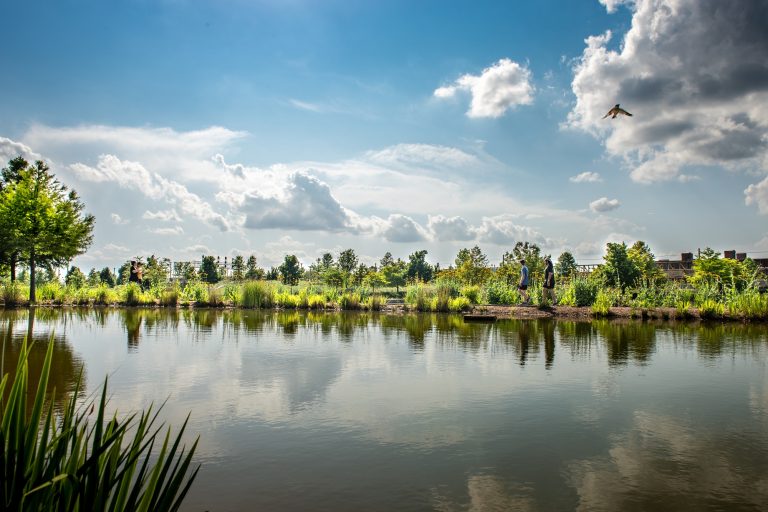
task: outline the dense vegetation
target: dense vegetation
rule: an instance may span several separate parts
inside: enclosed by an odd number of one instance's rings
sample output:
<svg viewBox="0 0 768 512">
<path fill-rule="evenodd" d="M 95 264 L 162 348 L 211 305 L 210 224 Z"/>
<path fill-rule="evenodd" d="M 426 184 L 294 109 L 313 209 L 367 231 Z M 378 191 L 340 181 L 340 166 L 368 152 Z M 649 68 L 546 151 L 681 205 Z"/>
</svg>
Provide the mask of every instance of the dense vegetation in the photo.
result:
<svg viewBox="0 0 768 512">
<path fill-rule="evenodd" d="M 212 256 L 204 256 L 200 265 L 151 257 L 142 262 L 143 284 L 128 283 L 129 263 L 125 263 L 115 274 L 109 268 L 91 269 L 87 276 L 78 267 L 70 267 L 63 283 L 54 276 L 40 275 L 39 301 L 52 304 L 92 305 L 231 306 L 248 308 L 380 310 L 389 298 L 403 299 L 410 308 L 420 311 L 466 311 L 479 304 L 502 305 L 518 304 L 521 299 L 517 289 L 521 259 L 525 259 L 531 275 L 530 291 L 534 306 L 548 307 L 541 294 L 545 258 L 536 244 L 518 243 L 511 251 L 504 254 L 499 265 L 493 268 L 478 246 L 459 251 L 452 266 L 443 269 L 426 261 L 427 251 L 416 251 L 405 262 L 387 253 L 375 266 L 361 264 L 353 249 L 344 250 L 336 257 L 328 252 L 305 269 L 294 255 L 288 255 L 282 265 L 266 270 L 258 267 L 256 257 L 236 256 L 227 267 Z M 649 309 L 664 308 L 675 310 L 669 316 L 686 317 L 696 311 L 703 317 L 717 318 L 725 316 L 753 319 L 768 319 L 768 295 L 760 292 L 759 286 L 764 277 L 753 261 L 727 259 L 710 249 L 703 250 L 694 261 L 692 274 L 684 281 L 671 281 L 657 265 L 648 245 L 640 241 L 630 247 L 622 243 L 609 243 L 601 265 L 589 274 L 581 273 L 572 254 L 565 252 L 560 255 L 555 266 L 557 277 L 556 297 L 559 305 L 591 308 L 596 316 L 610 314 L 610 308 L 621 306 L 635 309 L 640 316 Z M 3 286 L 5 304 L 23 304 L 27 299 L 22 286 L 17 283 Z M 22 271 L 20 281 L 27 279 L 28 273 Z"/>
</svg>

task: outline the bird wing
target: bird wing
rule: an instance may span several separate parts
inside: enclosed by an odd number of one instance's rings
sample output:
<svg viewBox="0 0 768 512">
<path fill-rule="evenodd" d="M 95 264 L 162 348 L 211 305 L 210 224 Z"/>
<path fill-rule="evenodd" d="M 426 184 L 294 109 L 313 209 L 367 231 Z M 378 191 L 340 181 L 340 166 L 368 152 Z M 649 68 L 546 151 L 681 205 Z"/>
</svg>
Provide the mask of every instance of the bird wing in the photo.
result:
<svg viewBox="0 0 768 512">
<path fill-rule="evenodd" d="M 632 114 L 625 110 L 621 108 L 619 108 L 618 111 L 618 113 L 625 114 L 623 115 L 630 116 L 631 118 Z"/>
</svg>

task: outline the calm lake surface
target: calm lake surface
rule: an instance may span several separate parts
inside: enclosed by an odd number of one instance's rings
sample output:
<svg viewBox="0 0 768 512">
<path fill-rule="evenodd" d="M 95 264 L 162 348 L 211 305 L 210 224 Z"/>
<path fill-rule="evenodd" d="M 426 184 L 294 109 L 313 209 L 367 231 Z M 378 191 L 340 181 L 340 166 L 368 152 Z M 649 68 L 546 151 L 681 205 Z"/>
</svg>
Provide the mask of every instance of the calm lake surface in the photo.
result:
<svg viewBox="0 0 768 512">
<path fill-rule="evenodd" d="M 178 426 L 191 410 L 190 432 L 201 437 L 196 460 L 203 465 L 183 510 L 346 511 L 492 511 L 768 510 L 768 326 L 669 324 L 632 321 L 500 321 L 493 324 L 465 324 L 460 316 L 235 311 L 85 310 L 49 310 L 0 312 L 4 369 L 15 368 L 21 338 L 30 330 L 39 342 L 32 366 L 38 369 L 51 333 L 56 341 L 53 383 L 70 391 L 82 367 L 89 391 L 98 388 L 108 373 L 113 407 L 126 412 L 168 399 L 162 418 Z"/>
</svg>

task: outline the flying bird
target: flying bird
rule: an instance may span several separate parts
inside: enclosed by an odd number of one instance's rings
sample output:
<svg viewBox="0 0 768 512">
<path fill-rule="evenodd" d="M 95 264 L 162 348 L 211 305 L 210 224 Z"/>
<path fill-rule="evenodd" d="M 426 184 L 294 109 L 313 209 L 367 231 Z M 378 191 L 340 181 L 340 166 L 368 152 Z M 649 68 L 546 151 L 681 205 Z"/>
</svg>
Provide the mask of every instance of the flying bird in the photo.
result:
<svg viewBox="0 0 768 512">
<path fill-rule="evenodd" d="M 613 108 L 609 110 L 607 114 L 601 119 L 606 119 L 609 115 L 613 119 L 614 119 L 620 114 L 632 117 L 632 114 L 625 110 L 621 108 L 620 109 L 620 104 L 616 104 Z"/>
</svg>

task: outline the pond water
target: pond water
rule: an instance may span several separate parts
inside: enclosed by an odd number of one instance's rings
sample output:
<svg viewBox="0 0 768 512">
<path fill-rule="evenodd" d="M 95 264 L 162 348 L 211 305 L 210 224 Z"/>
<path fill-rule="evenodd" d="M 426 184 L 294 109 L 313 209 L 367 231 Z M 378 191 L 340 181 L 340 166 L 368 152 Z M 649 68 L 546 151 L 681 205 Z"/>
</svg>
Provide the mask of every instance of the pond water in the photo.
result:
<svg viewBox="0 0 768 512">
<path fill-rule="evenodd" d="M 643 323 L 638 321 L 501 321 L 491 324 L 465 324 L 460 316 L 191 310 L 45 310 L 0 312 L 4 369 L 14 368 L 21 339 L 29 331 L 40 342 L 56 337 L 53 381 L 58 390 L 71 390 L 81 368 L 89 390 L 97 389 L 108 373 L 113 406 L 127 412 L 167 399 L 162 418 L 178 426 L 191 410 L 190 431 L 201 438 L 196 460 L 203 466 L 182 510 L 349 511 L 488 511 L 768 510 L 768 326 Z M 45 346 L 39 342 L 31 365 L 38 368 Z"/>
</svg>

